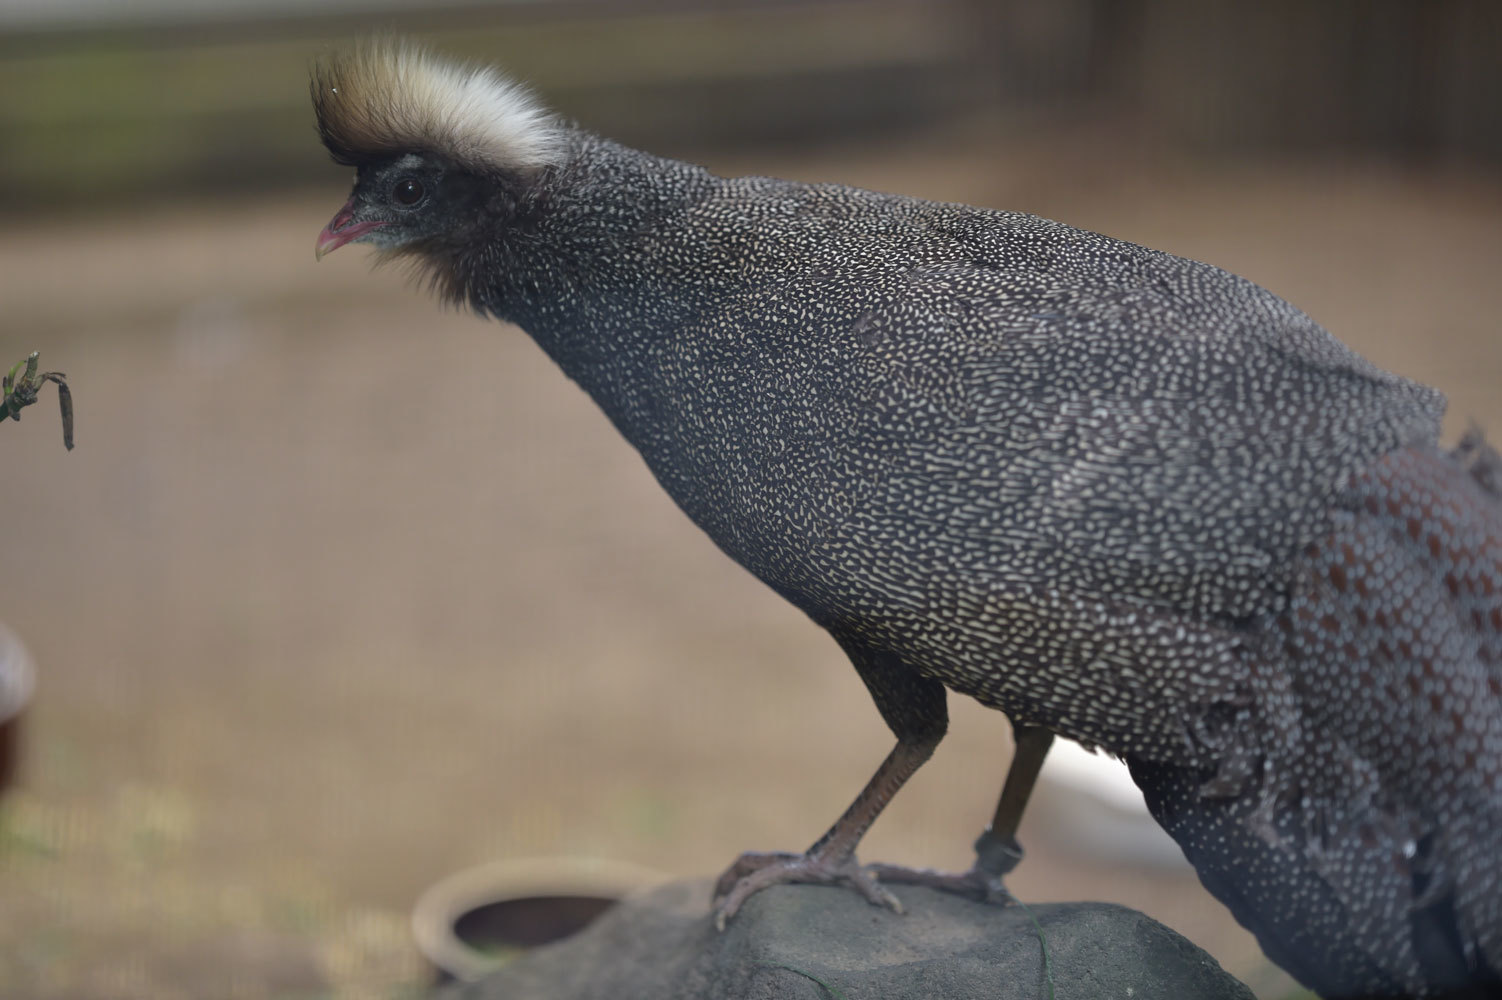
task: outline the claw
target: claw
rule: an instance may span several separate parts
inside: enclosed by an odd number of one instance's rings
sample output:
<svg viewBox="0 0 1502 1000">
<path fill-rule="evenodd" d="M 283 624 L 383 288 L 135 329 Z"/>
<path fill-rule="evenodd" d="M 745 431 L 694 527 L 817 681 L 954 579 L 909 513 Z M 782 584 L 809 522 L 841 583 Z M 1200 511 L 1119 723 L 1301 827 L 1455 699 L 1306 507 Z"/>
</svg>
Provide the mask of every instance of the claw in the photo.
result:
<svg viewBox="0 0 1502 1000">
<path fill-rule="evenodd" d="M 852 855 L 836 861 L 825 858 L 816 852 L 802 855 L 781 852 L 777 853 L 749 853 L 741 855 L 717 880 L 713 900 L 715 928 L 721 932 L 747 899 L 759 891 L 783 883 L 839 884 L 855 890 L 869 902 L 900 914 L 904 912 L 901 902 L 880 883 L 873 869 L 864 867 Z"/>
<path fill-rule="evenodd" d="M 803 855 L 787 852 L 747 852 L 740 855 L 718 878 L 713 892 L 712 903 L 717 905 L 732 892 L 739 882 L 754 873 L 771 865 L 792 862 L 802 859 Z"/>
<path fill-rule="evenodd" d="M 919 869 L 879 864 L 868 866 L 874 877 L 885 883 L 920 885 L 957 895 L 982 903 L 1006 905 L 1015 900 L 1000 877 L 978 867 L 962 873 L 941 872 L 931 869 Z"/>
</svg>

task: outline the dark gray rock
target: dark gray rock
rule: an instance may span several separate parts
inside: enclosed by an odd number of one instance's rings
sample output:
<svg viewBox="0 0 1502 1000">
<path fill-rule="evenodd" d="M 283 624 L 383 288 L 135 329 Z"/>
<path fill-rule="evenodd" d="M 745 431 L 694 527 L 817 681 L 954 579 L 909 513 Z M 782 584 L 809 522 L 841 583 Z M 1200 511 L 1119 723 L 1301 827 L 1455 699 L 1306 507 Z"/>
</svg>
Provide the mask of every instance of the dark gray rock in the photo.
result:
<svg viewBox="0 0 1502 1000">
<path fill-rule="evenodd" d="M 777 886 L 755 895 L 722 935 L 715 932 L 708 914 L 708 883 L 675 883 L 629 899 L 573 938 L 533 951 L 482 982 L 443 990 L 436 1000 L 836 1000 L 1043 1000 L 1049 996 L 1038 930 L 1021 906 L 987 906 L 919 887 L 893 886 L 908 912 L 902 916 L 872 906 L 850 892 L 815 886 Z M 1073 903 L 1030 907 L 1048 943 L 1057 1000 L 1109 997 L 1136 1000 L 1251 1000 L 1252 992 L 1221 969 L 1213 958 L 1170 929 L 1133 910 L 1109 904 Z"/>
</svg>

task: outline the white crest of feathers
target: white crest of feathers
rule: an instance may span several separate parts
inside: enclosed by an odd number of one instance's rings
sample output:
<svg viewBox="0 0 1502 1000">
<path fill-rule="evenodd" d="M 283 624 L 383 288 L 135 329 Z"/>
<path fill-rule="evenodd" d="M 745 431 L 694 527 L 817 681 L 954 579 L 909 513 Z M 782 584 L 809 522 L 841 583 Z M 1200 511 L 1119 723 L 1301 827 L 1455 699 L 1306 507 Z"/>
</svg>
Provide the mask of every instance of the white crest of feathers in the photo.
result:
<svg viewBox="0 0 1502 1000">
<path fill-rule="evenodd" d="M 563 132 L 557 121 L 526 89 L 486 67 L 457 64 L 437 57 L 412 43 L 394 39 L 375 39 L 349 51 L 328 54 L 315 62 L 312 72 L 313 101 L 322 139 L 336 160 L 353 166 L 377 157 L 414 152 L 436 152 L 472 169 L 532 171 L 561 161 Z"/>
</svg>

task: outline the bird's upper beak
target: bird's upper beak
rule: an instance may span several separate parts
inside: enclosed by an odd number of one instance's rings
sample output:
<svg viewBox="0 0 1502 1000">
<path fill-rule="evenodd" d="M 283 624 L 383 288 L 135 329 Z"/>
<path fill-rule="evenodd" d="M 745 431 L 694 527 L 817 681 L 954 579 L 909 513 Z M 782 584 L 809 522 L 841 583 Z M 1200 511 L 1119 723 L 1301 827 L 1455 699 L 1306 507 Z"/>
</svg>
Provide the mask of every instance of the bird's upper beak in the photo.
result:
<svg viewBox="0 0 1502 1000">
<path fill-rule="evenodd" d="M 320 259 L 328 253 L 386 224 L 380 221 L 353 221 L 354 213 L 354 197 L 352 196 L 319 234 L 315 246 L 315 258 Z"/>
</svg>

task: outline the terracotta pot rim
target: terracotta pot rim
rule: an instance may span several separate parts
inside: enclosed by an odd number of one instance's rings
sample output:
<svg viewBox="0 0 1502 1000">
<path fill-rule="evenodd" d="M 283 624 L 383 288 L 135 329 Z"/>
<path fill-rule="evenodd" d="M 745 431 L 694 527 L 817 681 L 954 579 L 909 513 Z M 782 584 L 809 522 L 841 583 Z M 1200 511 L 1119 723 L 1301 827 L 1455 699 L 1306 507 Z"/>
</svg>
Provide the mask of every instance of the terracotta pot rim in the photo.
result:
<svg viewBox="0 0 1502 1000">
<path fill-rule="evenodd" d="M 23 712 L 33 696 L 36 681 L 34 662 L 26 648 L 14 632 L 0 623 L 0 724 L 4 724 Z"/>
<path fill-rule="evenodd" d="M 455 934 L 455 927 L 460 917 L 488 904 L 546 896 L 584 896 L 619 899 L 638 889 L 661 884 L 666 878 L 661 873 L 629 863 L 591 857 L 538 857 L 495 861 L 456 872 L 434 883 L 420 895 L 412 911 L 411 924 L 418 948 L 430 965 L 462 982 L 476 981 L 495 970 L 495 963 L 478 954 Z"/>
</svg>

